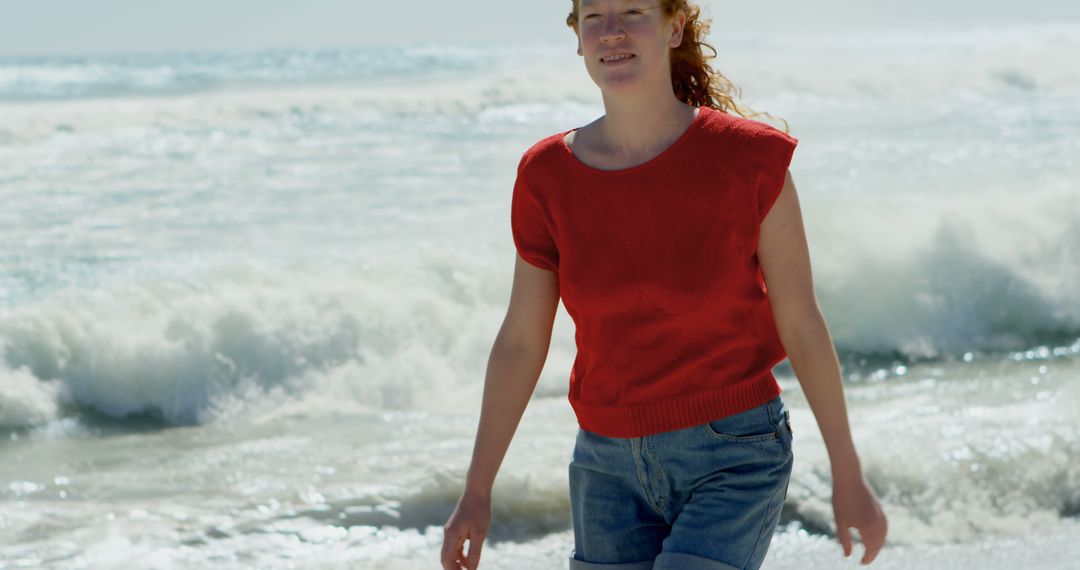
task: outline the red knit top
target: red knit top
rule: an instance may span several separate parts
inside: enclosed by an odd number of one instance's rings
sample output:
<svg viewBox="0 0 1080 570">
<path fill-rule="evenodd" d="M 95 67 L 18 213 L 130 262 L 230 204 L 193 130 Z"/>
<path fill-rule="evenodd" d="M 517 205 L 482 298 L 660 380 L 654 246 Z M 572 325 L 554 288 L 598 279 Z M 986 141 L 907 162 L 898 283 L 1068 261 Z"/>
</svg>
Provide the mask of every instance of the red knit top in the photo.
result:
<svg viewBox="0 0 1080 570">
<path fill-rule="evenodd" d="M 670 146 L 645 164 L 614 171 L 593 168 L 580 161 L 562 139 L 568 131 L 546 137 L 529 148 L 520 159 L 511 201 L 511 230 L 517 251 L 528 263 L 557 273 L 561 299 L 576 326 L 577 355 L 570 371 L 568 398 L 581 428 L 607 437 L 633 437 L 686 428 L 760 405 L 782 392 L 770 370 L 786 356 L 775 326 L 756 252 L 760 224 L 781 190 L 798 139 L 767 124 L 701 106 L 688 129 Z"/>
</svg>

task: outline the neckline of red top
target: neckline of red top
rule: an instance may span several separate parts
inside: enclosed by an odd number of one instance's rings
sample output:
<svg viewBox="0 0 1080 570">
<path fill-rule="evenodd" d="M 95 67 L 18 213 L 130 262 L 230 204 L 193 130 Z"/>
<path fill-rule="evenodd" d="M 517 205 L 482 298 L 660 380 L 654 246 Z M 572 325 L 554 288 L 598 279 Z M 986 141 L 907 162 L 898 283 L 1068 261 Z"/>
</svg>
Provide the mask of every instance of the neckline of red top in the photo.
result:
<svg viewBox="0 0 1080 570">
<path fill-rule="evenodd" d="M 578 129 L 569 129 L 558 134 L 558 144 L 567 158 L 579 168 L 586 172 L 603 175 L 618 175 L 635 173 L 639 171 L 656 165 L 675 153 L 678 148 L 686 144 L 687 142 L 698 129 L 708 108 L 699 106 L 690 124 L 686 129 L 675 141 L 656 156 L 645 162 L 628 168 L 609 170 L 597 168 L 584 163 L 575 155 L 565 140 L 565 135 Z"/>
</svg>

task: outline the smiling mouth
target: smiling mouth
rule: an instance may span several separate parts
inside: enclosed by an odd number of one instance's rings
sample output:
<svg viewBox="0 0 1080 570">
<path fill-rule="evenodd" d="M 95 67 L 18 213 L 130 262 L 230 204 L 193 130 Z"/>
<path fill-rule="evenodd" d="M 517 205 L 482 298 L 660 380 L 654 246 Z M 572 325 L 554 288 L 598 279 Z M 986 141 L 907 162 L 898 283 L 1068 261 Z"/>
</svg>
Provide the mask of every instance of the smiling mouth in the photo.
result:
<svg viewBox="0 0 1080 570">
<path fill-rule="evenodd" d="M 621 54 L 614 56 L 609 56 L 600 59 L 601 63 L 608 64 L 619 63 L 630 60 L 636 57 L 634 54 Z"/>
</svg>

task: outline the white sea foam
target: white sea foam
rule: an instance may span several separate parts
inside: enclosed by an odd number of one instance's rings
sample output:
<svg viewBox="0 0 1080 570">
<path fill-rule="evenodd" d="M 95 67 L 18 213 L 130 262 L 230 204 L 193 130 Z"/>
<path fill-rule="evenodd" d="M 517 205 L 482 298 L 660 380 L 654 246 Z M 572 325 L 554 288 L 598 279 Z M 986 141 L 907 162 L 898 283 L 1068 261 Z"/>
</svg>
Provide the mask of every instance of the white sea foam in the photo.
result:
<svg viewBox="0 0 1080 570">
<path fill-rule="evenodd" d="M 373 64 L 352 51 L 120 60 L 0 62 L 0 375 L 0 495 L 11 508 L 0 509 L 0 559 L 37 567 L 110 567 L 127 564 L 280 564 L 412 568 L 435 563 L 443 525 L 461 490 L 474 439 L 488 357 L 510 290 L 509 188 L 519 154 L 538 138 L 588 122 L 602 111 L 595 87 L 571 47 L 506 48 L 504 61 L 474 50 L 419 49 Z M 1080 512 L 1078 393 L 1080 242 L 1080 157 L 1076 26 L 1062 25 L 984 30 L 719 37 L 717 67 L 739 84 L 752 107 L 786 118 L 801 142 L 793 167 L 811 250 L 816 291 L 841 357 L 852 430 L 865 472 L 891 519 L 889 548 L 876 563 L 884 568 L 1064 567 L 1078 555 L 1066 537 Z M 545 568 L 564 565 L 572 543 L 565 469 L 577 424 L 565 400 L 569 367 L 575 355 L 572 321 L 559 310 L 547 363 L 495 485 L 495 539 L 485 547 L 490 567 Z M 840 568 L 831 517 L 830 461 L 803 393 L 786 363 L 777 369 L 794 424 L 796 463 L 783 523 L 765 568 Z M 434 58 L 449 72 L 427 75 Z"/>
</svg>

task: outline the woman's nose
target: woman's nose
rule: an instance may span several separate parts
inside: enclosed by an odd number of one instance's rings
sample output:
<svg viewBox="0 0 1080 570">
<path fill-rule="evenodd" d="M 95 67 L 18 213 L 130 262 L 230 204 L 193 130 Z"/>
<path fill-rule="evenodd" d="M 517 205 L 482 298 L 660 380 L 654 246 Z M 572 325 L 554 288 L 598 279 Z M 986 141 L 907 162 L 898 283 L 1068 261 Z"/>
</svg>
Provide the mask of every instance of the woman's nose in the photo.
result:
<svg viewBox="0 0 1080 570">
<path fill-rule="evenodd" d="M 605 20 L 602 32 L 604 37 L 608 37 L 614 35 L 620 35 L 624 34 L 624 28 L 620 17 L 614 17 L 612 18 L 605 18 Z"/>
</svg>

